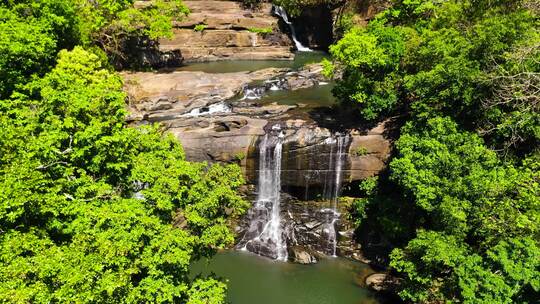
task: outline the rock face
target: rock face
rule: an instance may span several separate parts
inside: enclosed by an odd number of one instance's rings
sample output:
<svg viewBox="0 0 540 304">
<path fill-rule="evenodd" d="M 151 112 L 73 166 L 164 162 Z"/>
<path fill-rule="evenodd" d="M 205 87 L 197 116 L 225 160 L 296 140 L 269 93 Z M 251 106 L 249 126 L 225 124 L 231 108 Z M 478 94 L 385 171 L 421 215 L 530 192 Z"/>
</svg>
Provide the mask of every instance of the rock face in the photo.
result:
<svg viewBox="0 0 540 304">
<path fill-rule="evenodd" d="M 312 7 L 308 7 L 304 8 L 299 16 L 293 19 L 293 21 L 298 38 L 302 44 L 313 49 L 318 49 L 327 50 L 329 46 L 333 43 L 333 17 L 332 12 L 327 6 L 316 6 Z"/>
<path fill-rule="evenodd" d="M 257 81 L 263 87 L 278 81 L 284 84 L 283 88 L 292 90 L 317 85 L 320 80 L 320 66 L 311 65 L 297 72 L 286 69 L 271 68 L 258 71 L 216 74 L 184 71 L 168 73 L 155 73 L 143 72 L 123 74 L 126 89 L 130 99 L 130 120 L 144 122 L 160 122 L 179 138 L 183 145 L 188 159 L 194 161 L 203 161 L 238 162 L 243 168 L 248 181 L 256 184 L 258 173 L 258 144 L 269 126 L 279 124 L 284 134 L 282 170 L 282 185 L 284 189 L 296 194 L 307 193 L 306 200 L 322 193 L 330 177 L 329 172 L 332 160 L 332 153 L 336 152 L 335 144 L 330 144 L 339 132 L 347 136 L 346 153 L 341 177 L 345 183 L 363 179 L 376 174 L 383 168 L 390 151 L 390 142 L 385 136 L 385 123 L 381 124 L 369 130 L 343 130 L 338 132 L 319 126 L 317 122 L 311 119 L 308 108 L 274 103 L 263 104 L 253 101 L 239 99 L 250 83 Z"/>
<path fill-rule="evenodd" d="M 261 60 L 265 59 L 280 60 L 291 60 L 295 57 L 291 50 L 293 44 L 286 34 L 282 33 L 278 27 L 278 19 L 272 15 L 270 4 L 264 3 L 256 10 L 248 10 L 243 8 L 240 2 L 224 1 L 183 1 L 191 12 L 189 16 L 175 23 L 172 38 L 160 40 L 160 50 L 164 52 L 179 51 L 181 52 L 185 62 L 194 62 L 224 60 Z M 273 31 L 270 33 L 256 33 L 263 29 Z M 197 31 L 196 26 L 205 29 Z"/>
<path fill-rule="evenodd" d="M 386 273 L 375 273 L 368 276 L 365 280 L 366 286 L 374 290 L 379 292 L 384 291 L 394 291 L 398 286 L 400 282 L 397 278 L 390 275 Z"/>
<path fill-rule="evenodd" d="M 243 72 L 220 74 L 197 72 L 180 71 L 169 73 L 140 72 L 123 74 L 125 88 L 129 95 L 131 116 L 133 120 L 148 120 L 152 121 L 177 119 L 197 108 L 201 108 L 227 100 L 242 92 L 243 88 L 252 81 L 271 79 L 287 70 L 270 68 L 253 72 Z"/>
<path fill-rule="evenodd" d="M 306 251 L 304 247 L 298 246 L 293 246 L 289 248 L 289 256 L 291 261 L 295 263 L 302 264 L 312 264 L 317 263 L 317 258 L 313 255 L 307 251 Z"/>
<path fill-rule="evenodd" d="M 280 224 L 283 238 L 286 243 L 288 251 L 288 260 L 296 263 L 305 264 L 316 263 L 321 257 L 334 255 L 352 258 L 369 264 L 370 260 L 362 259 L 361 245 L 355 243 L 353 237 L 355 225 L 347 217 L 349 204 L 344 201 L 337 203 L 335 212 L 330 202 L 322 200 L 303 201 L 288 195 L 283 195 L 280 204 Z M 264 214 L 256 214 L 262 210 L 253 207 L 239 224 L 237 230 L 239 241 L 236 248 L 244 248 L 248 240 L 257 235 L 253 230 L 254 224 L 260 226 L 260 231 L 264 226 Z M 245 248 L 248 250 L 265 256 L 272 257 L 271 244 L 257 242 L 258 248 Z"/>
</svg>

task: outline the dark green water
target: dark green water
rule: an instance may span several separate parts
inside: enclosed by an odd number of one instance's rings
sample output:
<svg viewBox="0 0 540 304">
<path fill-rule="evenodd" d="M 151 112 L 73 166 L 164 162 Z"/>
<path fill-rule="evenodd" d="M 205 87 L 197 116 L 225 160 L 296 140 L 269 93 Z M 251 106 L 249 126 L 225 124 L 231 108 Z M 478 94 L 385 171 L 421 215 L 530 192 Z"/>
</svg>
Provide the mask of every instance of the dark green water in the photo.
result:
<svg viewBox="0 0 540 304">
<path fill-rule="evenodd" d="M 224 73 L 246 71 L 253 71 L 271 67 L 284 68 L 290 68 L 297 69 L 306 64 L 319 62 L 324 58 L 328 57 L 328 53 L 313 51 L 315 52 L 304 52 L 296 53 L 295 60 L 246 60 L 224 61 L 197 63 L 190 63 L 185 66 L 181 67 L 175 70 L 182 71 L 200 71 L 210 73 Z"/>
<path fill-rule="evenodd" d="M 358 285 L 371 270 L 366 265 L 340 258 L 328 258 L 314 265 L 303 265 L 273 261 L 249 253 L 236 251 L 226 251 L 218 254 L 212 259 L 208 261 L 200 261 L 192 266 L 192 275 L 214 273 L 218 276 L 228 280 L 228 301 L 232 304 L 369 304 L 380 303 L 370 291 Z"/>
</svg>

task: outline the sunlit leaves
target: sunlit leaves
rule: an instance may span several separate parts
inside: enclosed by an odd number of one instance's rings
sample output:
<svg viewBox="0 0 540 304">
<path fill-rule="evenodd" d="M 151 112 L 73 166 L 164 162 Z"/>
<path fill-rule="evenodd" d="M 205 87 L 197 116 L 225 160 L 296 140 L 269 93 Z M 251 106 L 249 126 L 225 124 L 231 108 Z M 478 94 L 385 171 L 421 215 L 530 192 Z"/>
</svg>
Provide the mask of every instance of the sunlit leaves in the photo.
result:
<svg viewBox="0 0 540 304">
<path fill-rule="evenodd" d="M 211 297 L 212 303 L 224 303 L 224 284 L 211 278 L 201 278 L 193 285 L 188 276 L 190 263 L 201 256 L 208 256 L 234 241 L 227 222 L 244 211 L 248 205 L 235 191 L 244 182 L 238 167 L 209 166 L 185 161 L 183 151 L 177 140 L 165 134 L 156 126 L 128 127 L 125 122 L 125 96 L 120 78 L 115 74 L 101 68 L 98 57 L 77 47 L 72 51 L 61 51 L 57 66 L 43 78 L 35 81 L 11 100 L 1 102 L 0 125 L 5 131 L 0 137 L 0 150 L 10 154 L 0 156 L 0 249 L 0 301 L 23 303 L 75 302 L 160 303 L 202 301 Z"/>
</svg>

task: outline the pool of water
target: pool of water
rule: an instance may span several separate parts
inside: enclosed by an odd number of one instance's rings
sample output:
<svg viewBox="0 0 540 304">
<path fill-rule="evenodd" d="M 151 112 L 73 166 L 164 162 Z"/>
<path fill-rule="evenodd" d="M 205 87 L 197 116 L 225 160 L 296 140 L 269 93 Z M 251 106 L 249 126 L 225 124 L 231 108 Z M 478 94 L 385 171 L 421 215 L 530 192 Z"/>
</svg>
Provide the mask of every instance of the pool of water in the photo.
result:
<svg viewBox="0 0 540 304">
<path fill-rule="evenodd" d="M 302 265 L 275 261 L 242 251 L 226 251 L 219 253 L 210 260 L 202 260 L 192 265 L 191 271 L 193 276 L 200 274 L 207 275 L 212 273 L 226 280 L 228 285 L 228 301 L 232 304 L 366 304 L 383 303 L 369 290 L 361 286 L 365 277 L 373 271 L 366 265 L 341 258 L 331 258 L 325 259 L 314 265 Z"/>
<path fill-rule="evenodd" d="M 284 68 L 290 68 L 297 69 L 306 64 L 319 62 L 324 58 L 328 58 L 329 54 L 319 51 L 315 51 L 311 52 L 297 52 L 294 60 L 245 60 L 221 61 L 197 63 L 189 63 L 182 67 L 174 69 L 178 71 L 200 71 L 210 73 L 224 73 L 246 71 L 253 71 L 271 67 Z"/>
<path fill-rule="evenodd" d="M 291 105 L 304 105 L 310 107 L 329 107 L 336 104 L 336 99 L 332 93 L 332 88 L 334 87 L 334 83 L 328 83 L 323 85 L 319 85 L 307 88 L 300 89 L 292 91 L 290 90 L 268 91 L 260 100 L 261 103 L 268 103 L 277 102 L 278 104 Z"/>
</svg>

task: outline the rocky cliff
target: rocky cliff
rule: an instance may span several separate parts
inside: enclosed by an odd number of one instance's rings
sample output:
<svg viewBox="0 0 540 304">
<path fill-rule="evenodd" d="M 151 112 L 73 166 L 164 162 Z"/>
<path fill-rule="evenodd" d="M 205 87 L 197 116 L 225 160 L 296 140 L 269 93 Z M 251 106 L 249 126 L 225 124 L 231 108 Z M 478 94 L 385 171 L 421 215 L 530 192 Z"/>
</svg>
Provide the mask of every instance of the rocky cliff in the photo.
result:
<svg viewBox="0 0 540 304">
<path fill-rule="evenodd" d="M 240 2 L 224 1 L 212 1 L 203 0 L 199 1 L 183 1 L 191 12 L 188 17 L 174 23 L 173 37 L 169 39 L 163 39 L 159 41 L 161 51 L 166 52 L 179 50 L 186 62 L 214 61 L 219 60 L 260 60 L 264 59 L 281 60 L 290 60 L 294 58 L 292 51 L 292 43 L 288 36 L 280 31 L 277 18 L 272 14 L 271 4 L 265 3 L 256 9 L 250 10 L 243 8 Z"/>
<path fill-rule="evenodd" d="M 296 71 L 284 68 L 272 68 L 251 72 L 223 73 L 211 73 L 182 71 L 169 73 L 159 73 L 143 72 L 124 74 L 126 89 L 130 97 L 130 120 L 137 122 L 160 122 L 179 138 L 183 145 L 189 160 L 216 162 L 238 162 L 244 169 L 245 174 L 249 181 L 256 183 L 258 163 L 257 144 L 261 137 L 269 126 L 279 124 L 284 134 L 284 150 L 282 183 L 285 189 L 289 188 L 293 192 L 302 192 L 304 188 L 309 187 L 313 190 L 322 190 L 327 179 L 325 172 L 329 170 L 332 152 L 328 140 L 335 135 L 336 130 L 320 125 L 315 113 L 316 109 L 303 105 L 286 105 L 275 103 L 260 104 L 256 101 L 239 100 L 245 89 L 254 82 L 263 87 L 280 81 L 283 90 L 291 90 L 320 85 L 320 66 L 312 65 Z M 350 182 L 376 174 L 384 167 L 384 163 L 390 152 L 390 142 L 385 136 L 385 123 L 372 128 L 340 130 L 351 137 L 347 144 L 347 156 L 343 170 L 343 181 Z M 323 114 L 325 120 L 339 118 Z"/>
</svg>

